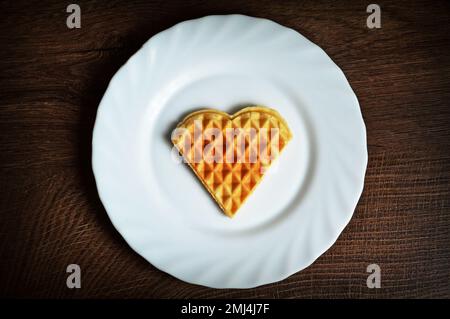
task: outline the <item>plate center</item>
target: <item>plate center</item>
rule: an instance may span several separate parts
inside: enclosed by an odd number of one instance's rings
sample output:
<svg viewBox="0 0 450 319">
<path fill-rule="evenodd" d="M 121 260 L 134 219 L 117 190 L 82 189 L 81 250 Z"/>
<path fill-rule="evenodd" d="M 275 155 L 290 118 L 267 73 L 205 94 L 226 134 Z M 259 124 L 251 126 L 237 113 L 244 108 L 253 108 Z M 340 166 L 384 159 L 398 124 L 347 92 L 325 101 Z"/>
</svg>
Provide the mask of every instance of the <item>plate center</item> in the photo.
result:
<svg viewBox="0 0 450 319">
<path fill-rule="evenodd" d="M 187 225 L 218 234 L 248 231 L 258 227 L 263 227 L 288 214 L 295 207 L 301 205 L 300 196 L 307 177 L 311 154 L 311 142 L 305 119 L 302 115 L 300 102 L 292 99 L 283 84 L 259 75 L 229 74 L 218 74 L 197 78 L 187 77 L 188 81 L 174 81 L 169 90 L 162 90 L 157 100 L 159 105 L 151 105 L 148 127 L 152 128 L 148 133 L 145 147 L 148 167 L 162 191 L 164 198 L 171 205 L 170 214 L 175 214 L 174 218 L 181 219 Z M 292 139 L 264 176 L 261 182 L 239 210 L 233 219 L 226 217 L 187 164 L 177 161 L 176 153 L 170 140 L 171 131 L 190 112 L 204 108 L 213 108 L 232 114 L 248 105 L 262 105 L 275 109 L 284 117 L 293 133 Z"/>
</svg>

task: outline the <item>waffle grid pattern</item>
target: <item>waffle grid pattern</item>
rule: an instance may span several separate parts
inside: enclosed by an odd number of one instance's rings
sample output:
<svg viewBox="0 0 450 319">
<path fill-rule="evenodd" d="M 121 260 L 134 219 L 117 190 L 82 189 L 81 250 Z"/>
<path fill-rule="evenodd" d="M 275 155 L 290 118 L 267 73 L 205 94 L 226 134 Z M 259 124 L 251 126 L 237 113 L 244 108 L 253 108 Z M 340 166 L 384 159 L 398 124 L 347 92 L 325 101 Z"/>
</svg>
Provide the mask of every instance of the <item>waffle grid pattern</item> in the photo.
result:
<svg viewBox="0 0 450 319">
<path fill-rule="evenodd" d="M 174 138 L 173 142 L 198 177 L 217 202 L 227 216 L 232 218 L 261 180 L 266 170 L 277 157 L 291 137 L 289 129 L 278 113 L 270 109 L 258 107 L 249 107 L 232 116 L 218 111 L 208 110 L 193 113 L 177 126 L 183 129 L 183 133 Z"/>
</svg>

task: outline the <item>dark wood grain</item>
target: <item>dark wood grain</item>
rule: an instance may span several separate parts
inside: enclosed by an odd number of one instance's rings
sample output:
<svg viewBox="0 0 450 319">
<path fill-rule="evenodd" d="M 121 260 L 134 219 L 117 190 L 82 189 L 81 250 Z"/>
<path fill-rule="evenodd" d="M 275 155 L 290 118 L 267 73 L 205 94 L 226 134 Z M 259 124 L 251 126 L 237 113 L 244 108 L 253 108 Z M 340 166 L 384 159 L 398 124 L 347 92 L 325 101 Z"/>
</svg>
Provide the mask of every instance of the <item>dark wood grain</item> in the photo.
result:
<svg viewBox="0 0 450 319">
<path fill-rule="evenodd" d="M 370 30 L 365 25 L 367 1 L 186 1 L 79 1 L 82 11 L 82 29 L 69 30 L 65 24 L 67 3 L 59 1 L 3 1 L 0 5 L 0 148 L 0 296 L 46 298 L 101 297 L 135 298 L 151 297 L 172 298 L 202 297 L 335 298 L 339 297 L 374 298 L 386 297 L 405 298 L 450 297 L 450 40 L 449 31 L 450 5 L 448 1 L 382 1 L 382 29 Z M 239 13 L 269 18 L 298 31 L 322 47 L 344 71 L 360 102 L 368 133 L 369 162 L 364 192 L 352 220 L 333 247 L 308 268 L 281 282 L 247 290 L 216 290 L 184 283 L 156 269 L 131 250 L 112 226 L 97 195 L 90 163 L 92 130 L 98 104 L 112 75 L 150 36 L 180 21 L 205 15 Z M 66 265 L 78 263 L 83 271 L 82 288 L 71 290 L 66 287 Z M 380 264 L 382 272 L 382 289 L 366 288 L 366 266 L 371 263 Z"/>
</svg>

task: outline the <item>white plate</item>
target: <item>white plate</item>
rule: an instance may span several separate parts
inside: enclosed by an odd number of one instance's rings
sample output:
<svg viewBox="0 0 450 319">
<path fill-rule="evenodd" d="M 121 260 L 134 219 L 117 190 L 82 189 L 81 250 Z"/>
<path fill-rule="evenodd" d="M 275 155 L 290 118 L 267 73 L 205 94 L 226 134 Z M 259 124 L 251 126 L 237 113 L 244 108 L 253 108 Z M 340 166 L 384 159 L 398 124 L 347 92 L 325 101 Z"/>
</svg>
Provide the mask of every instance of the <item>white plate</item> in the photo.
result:
<svg viewBox="0 0 450 319">
<path fill-rule="evenodd" d="M 342 72 L 320 48 L 295 31 L 268 20 L 239 15 L 206 17 L 181 23 L 151 38 L 113 77 L 98 109 L 93 138 L 93 168 L 100 197 L 113 224 L 132 248 L 159 269 L 187 282 L 213 287 L 247 288 L 278 281 L 308 266 L 331 246 L 349 221 L 362 191 L 367 160 L 365 127 L 357 99 Z M 225 216 L 186 164 L 178 164 L 172 159 L 170 133 L 175 126 L 187 113 L 203 107 L 216 108 L 231 113 L 248 104 L 261 104 L 277 109 L 287 121 L 293 133 L 293 138 L 257 188 L 233 220 Z"/>
</svg>

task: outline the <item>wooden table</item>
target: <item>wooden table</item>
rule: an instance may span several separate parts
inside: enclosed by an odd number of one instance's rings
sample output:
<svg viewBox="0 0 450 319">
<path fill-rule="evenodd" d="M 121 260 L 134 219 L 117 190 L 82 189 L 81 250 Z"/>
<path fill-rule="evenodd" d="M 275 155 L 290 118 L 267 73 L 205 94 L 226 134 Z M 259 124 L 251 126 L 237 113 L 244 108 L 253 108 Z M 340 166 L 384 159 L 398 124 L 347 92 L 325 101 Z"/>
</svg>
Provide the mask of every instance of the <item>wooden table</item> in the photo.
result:
<svg viewBox="0 0 450 319">
<path fill-rule="evenodd" d="M 17 1 L 1 2 L 0 39 L 0 125 L 1 129 L 0 158 L 0 296 L 27 297 L 121 297 L 131 298 L 154 297 L 226 297 L 309 298 L 450 297 L 450 39 L 450 3 L 446 1 L 421 2 L 393 1 L 377 2 L 381 7 L 381 29 L 368 29 L 366 8 L 370 1 L 192 1 L 77 1 L 81 8 L 81 29 L 68 29 L 66 25 L 66 7 L 70 2 Z M 111 224 L 98 197 L 91 169 L 91 138 L 97 107 L 109 81 L 118 68 L 150 37 L 180 21 L 212 14 L 239 13 L 272 19 L 301 33 L 323 48 L 344 71 L 360 102 L 368 133 L 369 162 L 364 192 L 351 221 L 334 246 L 307 269 L 281 282 L 247 290 L 215 290 L 182 282 L 158 270 L 132 251 Z M 82 289 L 68 289 L 66 267 L 72 263 L 80 264 L 82 271 Z M 366 266 L 376 262 L 381 268 L 381 289 L 368 289 Z"/>
</svg>

